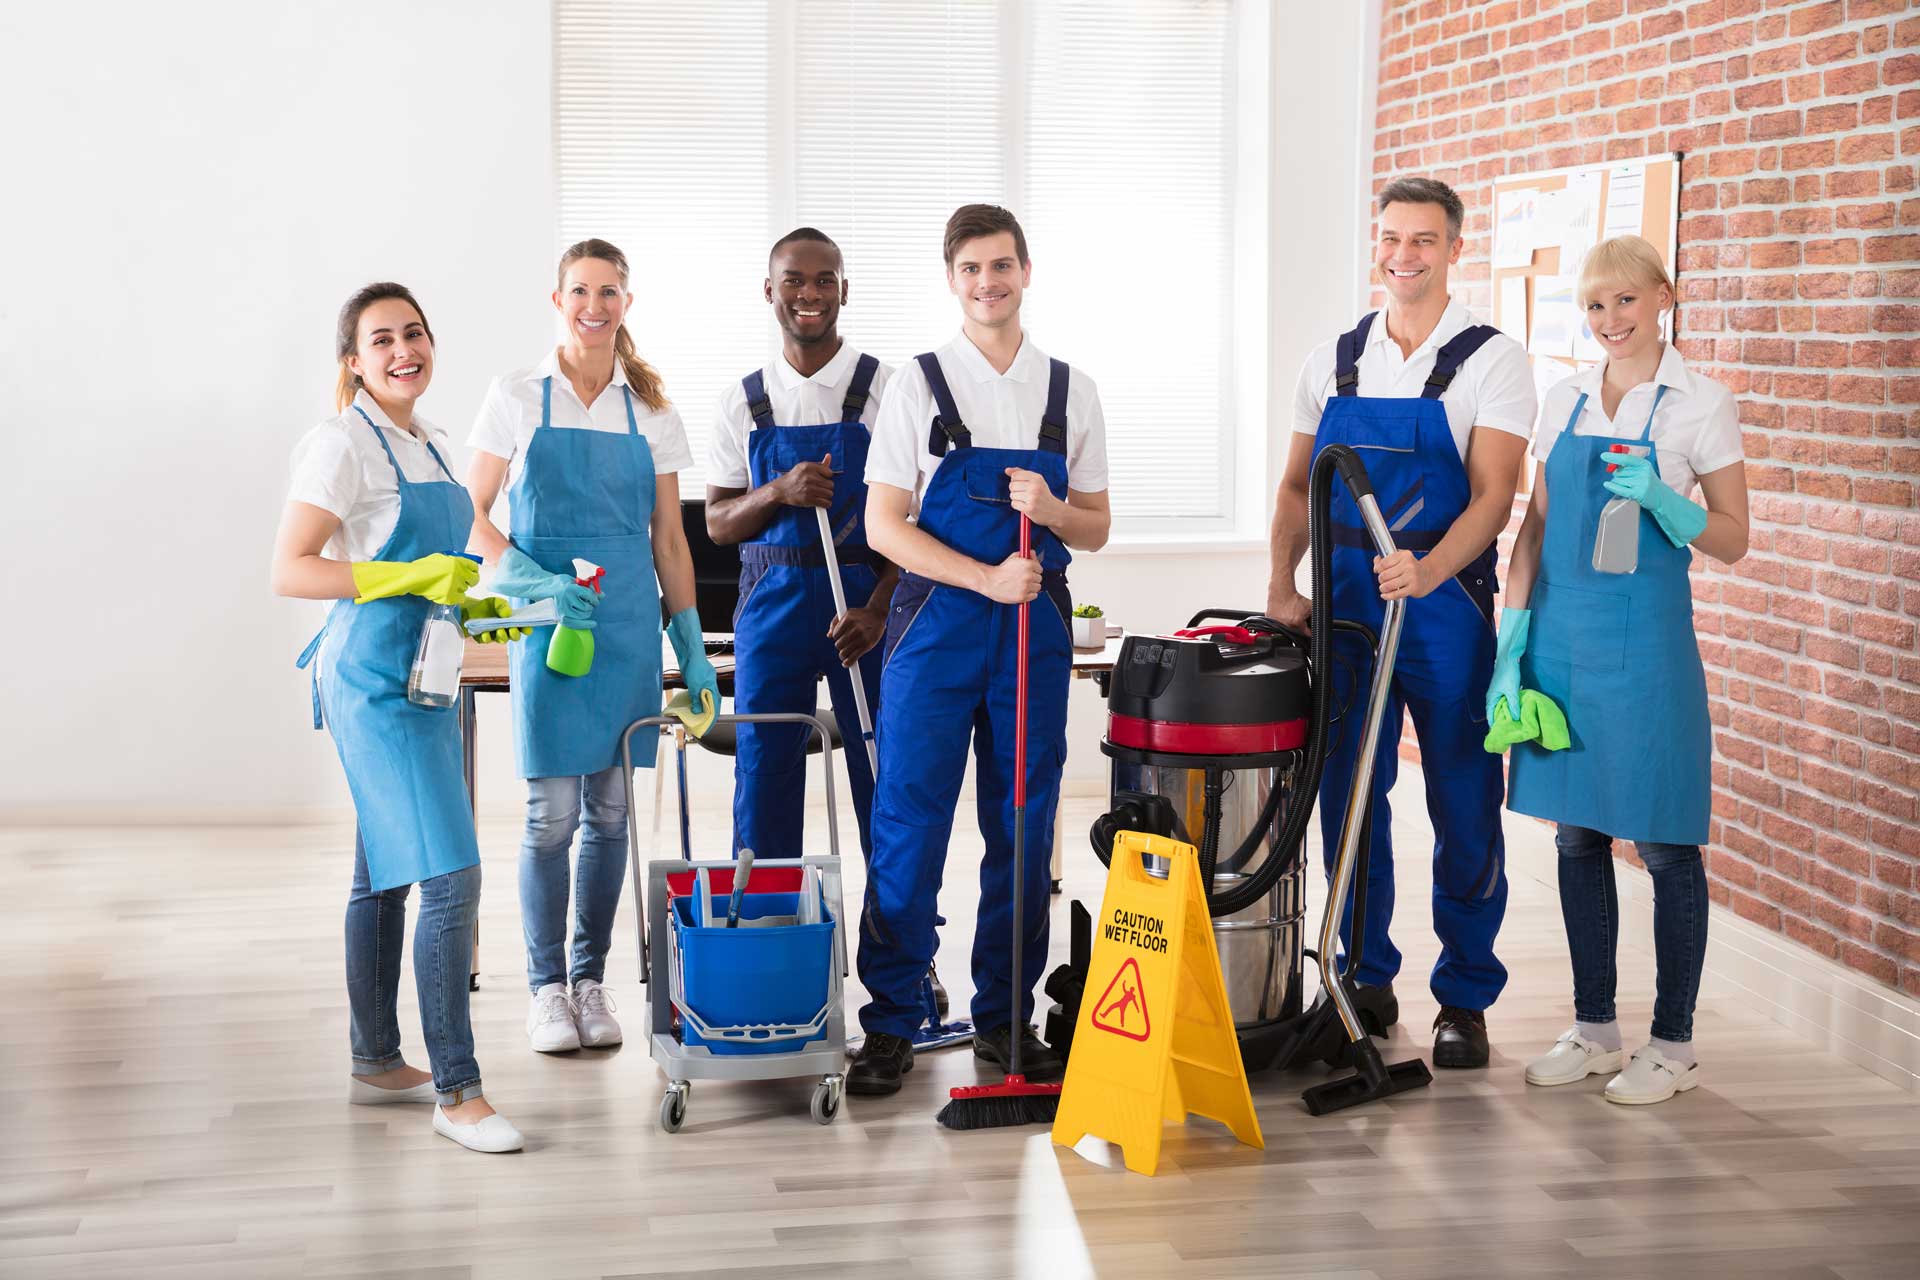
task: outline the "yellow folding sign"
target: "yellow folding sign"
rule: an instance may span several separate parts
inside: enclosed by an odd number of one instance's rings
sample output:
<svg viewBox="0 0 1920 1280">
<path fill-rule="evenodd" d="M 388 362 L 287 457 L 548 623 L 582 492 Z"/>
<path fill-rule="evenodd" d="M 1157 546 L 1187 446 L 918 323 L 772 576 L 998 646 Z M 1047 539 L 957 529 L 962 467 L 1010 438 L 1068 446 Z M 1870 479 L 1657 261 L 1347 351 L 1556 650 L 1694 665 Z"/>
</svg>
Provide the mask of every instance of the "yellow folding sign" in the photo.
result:
<svg viewBox="0 0 1920 1280">
<path fill-rule="evenodd" d="M 1129 830 L 1116 837 L 1089 968 L 1052 1140 L 1069 1148 L 1090 1134 L 1120 1145 L 1128 1169 L 1150 1175 L 1157 1170 L 1164 1122 L 1184 1123 L 1189 1112 L 1222 1122 L 1243 1144 L 1263 1148 L 1236 1036 L 1193 845 Z M 1170 867 L 1165 881 L 1146 873 L 1142 853 L 1168 860 Z"/>
</svg>

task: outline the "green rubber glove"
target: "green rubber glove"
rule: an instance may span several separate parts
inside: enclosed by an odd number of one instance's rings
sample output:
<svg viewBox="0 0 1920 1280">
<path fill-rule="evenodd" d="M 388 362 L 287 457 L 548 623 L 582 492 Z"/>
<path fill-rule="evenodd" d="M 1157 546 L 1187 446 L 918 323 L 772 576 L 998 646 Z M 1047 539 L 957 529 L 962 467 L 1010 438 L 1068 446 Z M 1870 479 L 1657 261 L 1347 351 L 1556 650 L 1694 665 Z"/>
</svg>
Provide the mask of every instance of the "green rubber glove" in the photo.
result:
<svg viewBox="0 0 1920 1280">
<path fill-rule="evenodd" d="M 482 618 L 505 618 L 513 611 L 510 601 L 498 596 L 468 598 L 463 605 L 463 624 Z M 521 640 L 532 632 L 530 627 L 514 626 L 483 631 L 473 637 L 479 643 L 507 643 Z"/>
<path fill-rule="evenodd" d="M 1489 726 L 1494 722 L 1497 706 L 1503 699 L 1510 714 L 1518 709 L 1521 699 L 1519 660 L 1525 650 L 1530 627 L 1531 609 L 1509 607 L 1503 609 L 1500 620 L 1493 673 L 1486 697 L 1485 712 Z"/>
<path fill-rule="evenodd" d="M 1628 498 L 1638 503 L 1651 514 L 1674 546 L 1684 548 L 1703 532 L 1708 520 L 1708 511 L 1674 491 L 1658 475 L 1651 458 L 1627 454 L 1616 455 L 1608 454 L 1605 460 L 1615 468 L 1604 480 L 1604 488 L 1617 496 Z"/>
<path fill-rule="evenodd" d="M 357 595 L 354 603 L 361 604 L 377 599 L 416 594 L 437 604 L 462 605 L 468 590 L 478 583 L 479 565 L 465 556 L 436 553 L 408 562 L 371 561 L 355 563 L 351 567 Z"/>
<path fill-rule="evenodd" d="M 667 634 L 676 655 L 692 703 L 701 707 L 703 713 L 718 709 L 720 699 L 716 673 L 704 650 L 701 638 L 701 628 L 696 608 L 690 606 L 673 615 L 667 626 Z"/>
</svg>

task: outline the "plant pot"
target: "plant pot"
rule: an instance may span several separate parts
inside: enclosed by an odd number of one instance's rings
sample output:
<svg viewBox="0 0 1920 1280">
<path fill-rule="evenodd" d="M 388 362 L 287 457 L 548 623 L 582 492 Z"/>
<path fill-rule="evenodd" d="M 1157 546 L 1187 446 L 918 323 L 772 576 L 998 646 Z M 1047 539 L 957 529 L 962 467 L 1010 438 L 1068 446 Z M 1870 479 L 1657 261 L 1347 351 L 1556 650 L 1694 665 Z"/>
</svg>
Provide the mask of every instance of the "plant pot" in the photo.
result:
<svg viewBox="0 0 1920 1280">
<path fill-rule="evenodd" d="M 1072 643 L 1075 648 L 1090 649 L 1104 647 L 1106 636 L 1106 619 L 1102 617 L 1076 617 L 1071 618 Z"/>
</svg>

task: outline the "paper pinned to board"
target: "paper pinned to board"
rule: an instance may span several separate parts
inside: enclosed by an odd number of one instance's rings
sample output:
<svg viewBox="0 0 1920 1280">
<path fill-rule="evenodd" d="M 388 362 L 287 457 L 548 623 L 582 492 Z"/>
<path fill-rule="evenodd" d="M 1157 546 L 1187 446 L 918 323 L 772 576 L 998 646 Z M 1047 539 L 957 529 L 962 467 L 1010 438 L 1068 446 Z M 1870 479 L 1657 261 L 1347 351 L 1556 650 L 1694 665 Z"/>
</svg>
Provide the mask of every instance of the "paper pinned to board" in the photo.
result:
<svg viewBox="0 0 1920 1280">
<path fill-rule="evenodd" d="M 1494 268 L 1525 267 L 1531 265 L 1536 239 L 1535 223 L 1539 207 L 1538 192 L 1532 189 L 1497 190 L 1493 261 Z"/>
<path fill-rule="evenodd" d="M 1580 326 L 1580 319 L 1574 298 L 1574 282 L 1570 276 L 1558 275 L 1547 277 L 1534 277 L 1534 289 L 1530 341 L 1527 348 L 1534 354 L 1569 357 L 1573 354 L 1576 335 Z"/>
<path fill-rule="evenodd" d="M 1555 224 L 1559 249 L 1559 274 L 1567 276 L 1577 275 L 1581 260 L 1596 244 L 1601 220 L 1600 196 L 1601 176 L 1598 172 L 1583 172 L 1569 175 L 1566 187 L 1555 194 Z"/>
<path fill-rule="evenodd" d="M 1646 174 L 1643 166 L 1617 166 L 1609 171 L 1606 203 L 1602 227 L 1604 239 L 1626 234 L 1639 235 L 1643 233 L 1643 212 Z"/>
<path fill-rule="evenodd" d="M 1528 342 L 1527 276 L 1505 276 L 1498 281 L 1498 327 L 1525 347 Z"/>
</svg>

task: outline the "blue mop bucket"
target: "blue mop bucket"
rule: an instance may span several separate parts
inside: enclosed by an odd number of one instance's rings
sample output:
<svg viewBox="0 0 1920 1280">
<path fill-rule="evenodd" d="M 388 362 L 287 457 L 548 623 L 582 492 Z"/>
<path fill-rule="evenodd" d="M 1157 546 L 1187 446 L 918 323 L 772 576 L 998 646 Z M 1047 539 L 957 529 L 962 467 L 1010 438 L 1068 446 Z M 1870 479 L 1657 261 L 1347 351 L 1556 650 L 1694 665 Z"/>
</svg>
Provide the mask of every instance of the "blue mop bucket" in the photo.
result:
<svg viewBox="0 0 1920 1280">
<path fill-rule="evenodd" d="M 739 926 L 728 930 L 723 911 L 717 911 L 718 924 L 703 920 L 700 893 L 680 895 L 672 900 L 683 1040 L 688 1047 L 704 1047 L 715 1055 L 786 1054 L 825 1039 L 832 978 L 834 922 L 816 882 L 803 891 L 813 897 L 820 923 L 785 923 L 751 927 L 749 922 L 773 918 L 798 919 L 803 904 L 801 893 L 744 893 Z M 714 904 L 724 908 L 725 897 Z"/>
</svg>

